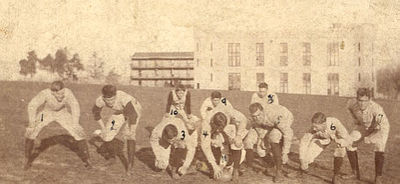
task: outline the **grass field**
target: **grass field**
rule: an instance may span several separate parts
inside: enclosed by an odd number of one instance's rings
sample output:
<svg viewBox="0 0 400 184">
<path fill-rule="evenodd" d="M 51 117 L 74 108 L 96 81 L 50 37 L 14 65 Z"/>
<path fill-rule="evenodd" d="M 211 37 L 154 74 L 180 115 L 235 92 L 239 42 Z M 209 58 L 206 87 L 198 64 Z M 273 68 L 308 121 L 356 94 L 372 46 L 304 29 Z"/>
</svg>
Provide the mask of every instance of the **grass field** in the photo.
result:
<svg viewBox="0 0 400 184">
<path fill-rule="evenodd" d="M 194 183 L 216 183 L 206 175 L 201 173 L 186 176 L 175 182 L 165 173 L 154 172 L 150 167 L 153 163 L 153 157 L 148 140 L 150 134 L 147 127 L 154 127 L 160 120 L 164 112 L 169 89 L 161 88 L 138 88 L 130 86 L 119 86 L 119 89 L 123 90 L 136 97 L 144 107 L 144 114 L 137 131 L 137 158 L 135 164 L 136 175 L 126 177 L 123 168 L 119 162 L 106 168 L 103 158 L 95 151 L 94 147 L 89 147 L 94 169 L 86 170 L 78 157 L 65 146 L 57 145 L 51 147 L 41 154 L 35 161 L 30 171 L 23 172 L 24 156 L 24 134 L 27 123 L 27 102 L 43 88 L 49 87 L 47 83 L 9 82 L 0 82 L 0 125 L 3 126 L 0 131 L 0 183 L 41 183 L 45 184 L 56 183 Z M 280 103 L 288 108 L 294 114 L 295 120 L 293 127 L 296 137 L 301 137 L 309 125 L 309 120 L 314 112 L 321 111 L 342 121 L 348 129 L 352 129 L 350 115 L 345 112 L 345 106 L 347 98 L 321 96 L 278 94 Z M 391 130 L 387 146 L 387 153 L 385 154 L 384 183 L 400 183 L 400 145 L 400 127 L 399 102 L 383 101 L 376 101 L 383 106 L 391 124 Z M 91 108 L 101 89 L 100 85 L 67 84 L 68 88 L 72 89 L 80 103 L 81 111 L 81 124 L 89 134 L 99 127 L 92 117 Z M 302 179 L 288 179 L 283 183 L 328 183 L 324 180 L 331 178 L 333 157 L 330 148 L 318 157 L 312 170 L 314 174 L 306 176 Z M 372 182 L 374 178 L 374 159 L 372 146 L 363 144 L 360 148 L 359 159 L 363 181 L 354 183 L 365 183 Z M 248 115 L 247 109 L 252 92 L 230 91 L 222 91 L 235 108 Z M 272 178 L 261 173 L 248 171 L 240 178 L 241 183 L 272 183 Z M 192 107 L 195 115 L 199 116 L 200 103 L 209 95 L 211 91 L 203 90 L 192 90 Z M 66 134 L 64 130 L 54 123 L 44 129 L 38 137 L 37 144 L 42 139 L 57 135 Z M 290 166 L 298 167 L 296 155 L 297 146 L 293 145 Z M 349 172 L 350 168 L 346 157 L 342 168 L 342 172 Z"/>
</svg>

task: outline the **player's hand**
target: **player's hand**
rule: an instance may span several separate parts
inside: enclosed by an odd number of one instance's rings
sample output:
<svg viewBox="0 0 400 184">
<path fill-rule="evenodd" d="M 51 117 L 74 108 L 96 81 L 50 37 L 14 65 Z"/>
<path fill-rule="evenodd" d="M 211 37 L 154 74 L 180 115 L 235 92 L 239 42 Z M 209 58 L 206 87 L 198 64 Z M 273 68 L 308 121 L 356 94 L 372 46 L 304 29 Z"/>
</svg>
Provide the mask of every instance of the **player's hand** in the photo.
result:
<svg viewBox="0 0 400 184">
<path fill-rule="evenodd" d="M 214 179 L 218 179 L 221 178 L 223 171 L 221 167 L 215 164 L 213 167 L 214 175 Z"/>
<path fill-rule="evenodd" d="M 184 166 L 182 166 L 178 169 L 178 173 L 182 175 L 185 175 L 187 173 L 188 167 Z"/>
<path fill-rule="evenodd" d="M 289 160 L 288 156 L 289 155 L 285 153 L 283 154 L 282 155 L 282 164 L 287 164 L 288 160 Z"/>
<path fill-rule="evenodd" d="M 168 166 L 167 162 L 160 160 L 156 160 L 155 165 L 157 168 L 162 169 L 166 169 Z"/>
<path fill-rule="evenodd" d="M 233 140 L 234 145 L 239 148 L 243 146 L 242 140 L 240 136 L 236 136 Z"/>
<path fill-rule="evenodd" d="M 175 142 L 174 145 L 175 148 L 185 148 L 185 142 L 183 140 L 179 140 Z"/>
<path fill-rule="evenodd" d="M 371 139 L 368 137 L 364 137 L 364 143 L 369 144 L 371 143 Z"/>
</svg>

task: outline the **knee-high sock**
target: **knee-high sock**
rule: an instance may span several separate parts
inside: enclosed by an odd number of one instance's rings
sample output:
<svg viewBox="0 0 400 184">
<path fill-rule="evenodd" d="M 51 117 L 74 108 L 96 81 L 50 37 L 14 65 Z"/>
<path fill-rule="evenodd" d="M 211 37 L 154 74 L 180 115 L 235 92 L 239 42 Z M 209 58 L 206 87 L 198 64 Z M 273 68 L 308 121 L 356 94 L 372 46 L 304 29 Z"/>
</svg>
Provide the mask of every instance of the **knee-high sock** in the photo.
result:
<svg viewBox="0 0 400 184">
<path fill-rule="evenodd" d="M 357 151 L 347 151 L 347 155 L 350 163 L 350 165 L 354 174 L 356 174 L 357 178 L 360 178 L 359 168 L 358 159 L 358 155 Z"/>
<path fill-rule="evenodd" d="M 182 166 L 184 161 L 186 157 L 187 150 L 184 148 L 175 148 L 171 149 L 170 161 L 170 165 L 175 168 Z"/>
<path fill-rule="evenodd" d="M 25 141 L 25 157 L 29 160 L 30 160 L 32 153 L 32 151 L 34 147 L 34 141 L 35 140 L 31 139 L 26 138 Z"/>
<path fill-rule="evenodd" d="M 278 143 L 271 143 L 271 149 L 273 156 L 274 163 L 276 167 L 277 171 L 282 169 L 282 148 L 280 144 Z"/>
<path fill-rule="evenodd" d="M 84 140 L 81 140 L 77 142 L 78 147 L 79 151 L 78 150 L 79 154 L 77 155 L 79 155 L 82 160 L 82 161 L 87 162 L 89 159 L 89 154 L 87 142 L 84 138 Z"/>
<path fill-rule="evenodd" d="M 219 165 L 221 160 L 222 155 L 221 148 L 219 147 L 211 147 L 212 152 L 215 158 L 216 163 Z"/>
<path fill-rule="evenodd" d="M 384 152 L 375 152 L 375 170 L 376 176 L 382 176 L 383 167 L 384 161 Z"/>
<path fill-rule="evenodd" d="M 254 158 L 254 153 L 253 149 L 246 149 L 246 160 L 247 166 L 251 167 L 253 166 Z"/>
<path fill-rule="evenodd" d="M 134 161 L 136 142 L 135 140 L 127 140 L 127 145 L 128 159 L 128 163 L 129 167 L 133 167 Z"/>
<path fill-rule="evenodd" d="M 343 162 L 343 158 L 341 157 L 334 157 L 334 175 L 340 174 L 339 173 Z"/>
<path fill-rule="evenodd" d="M 239 169 L 240 167 L 241 154 L 241 150 L 231 150 L 231 155 L 234 166 L 232 167 L 235 169 Z"/>
</svg>

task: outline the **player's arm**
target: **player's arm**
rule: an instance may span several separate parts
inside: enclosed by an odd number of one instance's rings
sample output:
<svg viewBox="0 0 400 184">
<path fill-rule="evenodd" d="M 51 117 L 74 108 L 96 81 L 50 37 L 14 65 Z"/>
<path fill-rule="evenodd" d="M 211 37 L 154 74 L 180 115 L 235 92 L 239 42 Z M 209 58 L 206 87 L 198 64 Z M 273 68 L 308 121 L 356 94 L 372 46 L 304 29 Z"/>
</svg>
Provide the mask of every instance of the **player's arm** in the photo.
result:
<svg viewBox="0 0 400 184">
<path fill-rule="evenodd" d="M 123 113 L 127 120 L 129 126 L 130 125 L 136 125 L 139 119 L 141 110 L 141 106 L 139 102 L 136 99 L 129 95 L 125 93 L 121 93 L 121 98 L 124 109 L 123 108 Z"/>
<path fill-rule="evenodd" d="M 279 101 L 278 96 L 274 93 L 272 93 L 273 97 L 273 103 L 271 104 L 275 104 L 279 105 Z"/>
<path fill-rule="evenodd" d="M 348 101 L 346 107 L 348 113 L 350 113 L 351 117 L 352 115 L 353 121 L 354 123 L 360 125 L 358 124 L 362 124 L 361 123 L 356 116 L 353 111 L 355 107 L 354 108 L 356 101 L 351 99 L 351 100 Z"/>
<path fill-rule="evenodd" d="M 226 99 L 226 106 L 229 108 L 233 109 L 233 107 L 231 103 Z"/>
<path fill-rule="evenodd" d="M 76 98 L 72 92 L 73 91 L 68 90 L 67 93 L 67 102 L 71 109 L 72 120 L 74 124 L 78 123 L 79 125 L 80 111 L 80 107 L 78 102 Z"/>
<path fill-rule="evenodd" d="M 257 101 L 257 93 L 254 93 L 251 98 L 250 104 L 256 103 Z"/>
<path fill-rule="evenodd" d="M 103 99 L 102 101 L 102 97 L 98 97 L 96 100 L 96 101 L 92 108 L 92 112 L 94 117 L 94 119 L 100 126 L 102 130 L 105 129 L 105 126 L 103 121 L 102 120 L 101 113 L 102 109 L 104 106 L 105 105 Z"/>
<path fill-rule="evenodd" d="M 214 169 L 215 168 L 218 166 L 216 162 L 215 158 L 211 150 L 211 129 L 207 121 L 208 120 L 203 120 L 202 125 L 202 135 L 200 136 L 201 138 L 201 148 L 207 160 L 211 165 Z"/>
<path fill-rule="evenodd" d="M 191 96 L 189 91 L 187 91 L 186 97 L 185 106 L 184 108 L 187 114 L 190 115 L 191 113 Z"/>
<path fill-rule="evenodd" d="M 352 140 L 347 130 L 339 120 L 335 119 L 333 123 L 336 129 L 336 138 L 335 142 L 336 142 L 342 147 L 346 147 L 352 144 Z"/>
<path fill-rule="evenodd" d="M 167 148 L 162 147 L 159 142 L 161 138 L 163 129 L 165 127 L 165 123 L 162 122 L 156 126 L 153 130 L 150 137 L 150 144 L 152 148 L 152 150 L 155 156 L 155 163 L 156 167 L 164 169 L 168 166 L 169 156 L 170 152 L 168 151 L 170 150 L 169 147 Z"/>
<path fill-rule="evenodd" d="M 374 106 L 372 110 L 373 110 L 373 119 L 371 125 L 371 127 L 367 130 L 369 130 L 367 135 L 366 136 L 367 140 L 368 138 L 372 138 L 376 136 L 377 136 L 377 132 L 382 128 L 382 125 L 387 124 L 388 124 L 388 120 L 386 116 L 386 115 L 381 107 L 377 105 L 378 106 Z"/>
<path fill-rule="evenodd" d="M 187 134 L 188 137 L 185 140 L 185 142 L 187 150 L 186 157 L 182 166 L 182 167 L 186 168 L 190 168 L 189 167 L 192 162 L 194 158 L 195 153 L 197 145 L 197 137 L 198 137 L 196 133 L 191 134 L 193 135 L 189 135 Z"/>
<path fill-rule="evenodd" d="M 282 132 L 283 136 L 283 143 L 282 154 L 288 154 L 290 152 L 290 148 L 292 143 L 293 133 L 293 129 L 289 126 L 292 126 L 287 122 L 282 121 L 277 124 L 277 128 Z"/>
<path fill-rule="evenodd" d="M 44 90 L 40 92 L 28 103 L 28 109 L 29 123 L 29 127 L 32 127 L 34 124 L 36 118 L 37 108 L 41 105 L 45 103 L 46 99 L 46 94 Z"/>
<path fill-rule="evenodd" d="M 167 103 L 166 107 L 166 111 L 165 112 L 169 114 L 170 113 L 170 109 L 173 101 L 173 96 L 172 92 L 173 91 L 169 92 Z"/>
</svg>

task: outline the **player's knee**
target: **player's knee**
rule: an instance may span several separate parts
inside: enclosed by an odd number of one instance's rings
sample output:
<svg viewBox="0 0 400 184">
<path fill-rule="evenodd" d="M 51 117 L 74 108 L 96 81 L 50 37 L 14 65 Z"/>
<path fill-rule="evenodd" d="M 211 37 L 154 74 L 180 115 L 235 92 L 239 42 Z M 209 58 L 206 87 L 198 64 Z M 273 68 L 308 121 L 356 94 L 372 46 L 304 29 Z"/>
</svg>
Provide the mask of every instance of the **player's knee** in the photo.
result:
<svg viewBox="0 0 400 184">
<path fill-rule="evenodd" d="M 270 134 L 269 132 L 268 141 L 271 143 L 280 143 L 280 142 L 282 138 L 282 134 L 279 130 L 275 129 L 271 130 Z"/>
</svg>

